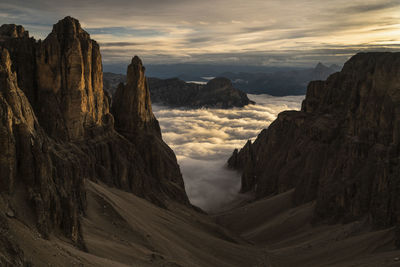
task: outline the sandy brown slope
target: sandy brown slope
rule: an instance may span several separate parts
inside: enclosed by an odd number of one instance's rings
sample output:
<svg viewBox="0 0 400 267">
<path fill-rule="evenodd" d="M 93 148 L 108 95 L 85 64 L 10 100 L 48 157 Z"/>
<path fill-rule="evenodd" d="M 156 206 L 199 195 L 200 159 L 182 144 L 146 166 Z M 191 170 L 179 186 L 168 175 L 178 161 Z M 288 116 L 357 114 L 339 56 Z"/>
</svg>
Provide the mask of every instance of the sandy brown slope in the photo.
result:
<svg viewBox="0 0 400 267">
<path fill-rule="evenodd" d="M 263 253 L 259 250 L 234 237 L 226 231 L 212 222 L 209 217 L 195 212 L 181 205 L 173 204 L 169 206 L 170 211 L 158 208 L 150 203 L 131 194 L 89 182 L 89 205 L 87 218 L 83 220 L 83 226 L 84 238 L 90 253 L 130 265 L 137 261 L 148 262 L 155 264 L 177 266 L 248 266 L 262 266 L 264 259 Z"/>
<path fill-rule="evenodd" d="M 295 266 L 400 266 L 400 262 L 395 258 L 400 257 L 400 251 L 395 249 L 393 237 L 393 229 L 389 229 L 380 231 L 371 229 L 362 221 L 358 221 L 348 224 L 324 225 L 311 225 L 312 217 L 315 202 L 310 202 L 292 209 L 293 189 L 286 192 L 215 216 L 219 223 L 238 233 L 244 238 L 255 243 L 258 247 L 266 249 L 270 266 L 286 267 Z"/>
<path fill-rule="evenodd" d="M 26 259 L 30 261 L 36 266 L 268 266 L 268 258 L 263 250 L 248 243 L 217 225 L 209 216 L 198 213 L 182 205 L 170 204 L 169 210 L 160 208 L 132 194 L 108 187 L 104 185 L 86 181 L 88 204 L 87 213 L 82 220 L 83 237 L 88 251 L 87 253 L 77 249 L 66 239 L 62 239 L 56 234 L 51 236 L 49 241 L 42 239 L 33 226 L 28 226 L 21 223 L 16 219 L 8 218 L 10 228 L 10 233 L 24 252 Z"/>
</svg>

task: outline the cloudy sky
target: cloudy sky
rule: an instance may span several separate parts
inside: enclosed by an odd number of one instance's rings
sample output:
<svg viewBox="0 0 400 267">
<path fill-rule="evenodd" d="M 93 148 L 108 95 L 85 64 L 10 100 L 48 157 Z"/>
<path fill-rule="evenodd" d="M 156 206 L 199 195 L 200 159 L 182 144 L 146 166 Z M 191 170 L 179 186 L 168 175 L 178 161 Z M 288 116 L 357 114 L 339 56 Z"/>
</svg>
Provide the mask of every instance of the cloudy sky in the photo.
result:
<svg viewBox="0 0 400 267">
<path fill-rule="evenodd" d="M 128 62 L 133 53 L 141 56 L 147 64 L 191 62 L 260 65 L 271 65 L 310 66 L 319 61 L 341 64 L 351 55 L 358 51 L 373 50 L 398 50 L 400 46 L 400 0 L 247 0 L 198 0 L 71 0 L 67 1 L 47 0 L 0 0 L 0 23 L 10 23 L 23 24 L 36 38 L 44 38 L 51 29 L 51 25 L 66 15 L 70 15 L 80 20 L 82 25 L 101 45 L 105 63 Z"/>
</svg>

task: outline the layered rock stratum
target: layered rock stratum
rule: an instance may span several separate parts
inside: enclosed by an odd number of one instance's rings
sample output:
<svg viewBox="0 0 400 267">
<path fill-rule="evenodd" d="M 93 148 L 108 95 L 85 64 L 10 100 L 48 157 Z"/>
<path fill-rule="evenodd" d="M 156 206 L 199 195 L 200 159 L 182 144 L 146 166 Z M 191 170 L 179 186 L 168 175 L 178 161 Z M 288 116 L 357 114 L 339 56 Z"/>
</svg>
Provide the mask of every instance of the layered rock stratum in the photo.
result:
<svg viewBox="0 0 400 267">
<path fill-rule="evenodd" d="M 279 114 L 277 119 L 266 129 L 262 131 L 254 142 L 249 142 L 240 151 L 235 150 L 228 162 L 229 166 L 242 171 L 242 192 L 254 192 L 257 198 L 261 198 L 278 194 L 294 189 L 292 203 L 296 206 L 315 200 L 315 209 L 313 213 L 315 222 L 350 222 L 364 219 L 371 225 L 378 228 L 386 228 L 399 225 L 400 205 L 399 191 L 400 179 L 399 145 L 400 105 L 400 53 L 361 53 L 352 57 L 344 66 L 341 72 L 333 74 L 325 81 L 316 81 L 309 84 L 306 97 L 302 104 L 302 111 L 286 111 Z"/>
</svg>

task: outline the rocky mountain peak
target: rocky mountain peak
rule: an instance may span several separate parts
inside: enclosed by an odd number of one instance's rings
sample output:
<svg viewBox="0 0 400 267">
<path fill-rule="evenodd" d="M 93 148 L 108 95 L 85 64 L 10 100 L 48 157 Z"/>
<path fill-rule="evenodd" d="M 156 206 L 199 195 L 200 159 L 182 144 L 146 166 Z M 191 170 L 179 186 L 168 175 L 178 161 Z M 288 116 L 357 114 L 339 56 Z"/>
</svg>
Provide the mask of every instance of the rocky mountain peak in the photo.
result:
<svg viewBox="0 0 400 267">
<path fill-rule="evenodd" d="M 81 27 L 79 21 L 70 17 L 66 17 L 54 25 L 52 33 L 40 44 L 36 54 L 36 60 L 38 76 L 38 101 L 40 101 L 40 108 L 38 108 L 38 115 L 42 125 L 51 137 L 66 140 L 76 140 L 84 138 L 88 128 L 101 126 L 103 116 L 109 113 L 108 101 L 103 92 L 103 83 L 102 64 L 99 46 Z"/>
<path fill-rule="evenodd" d="M 320 62 L 316 65 L 316 66 L 312 71 L 312 78 L 315 80 L 323 80 L 327 78 L 330 74 L 334 72 L 334 70 L 328 67 Z"/>
<path fill-rule="evenodd" d="M 391 53 L 359 53 L 346 62 L 341 72 L 334 74 L 325 82 L 311 82 L 308 87 L 307 96 L 303 104 L 302 110 L 308 112 L 332 113 L 345 112 L 349 110 L 356 110 L 364 102 L 377 101 L 386 94 L 394 100 L 398 101 L 398 85 L 400 81 L 399 75 L 397 74 L 400 68 L 400 53 Z M 344 84 L 337 88 L 332 83 L 338 81 Z M 366 87 L 360 88 L 358 84 L 366 84 Z M 326 90 L 325 84 L 329 85 L 330 90 Z"/>
<path fill-rule="evenodd" d="M 112 106 L 112 112 L 115 118 L 115 122 L 116 128 L 126 133 L 133 133 L 139 130 L 150 132 L 155 134 L 161 137 L 161 133 L 158 122 L 152 112 L 149 87 L 142 62 L 139 57 L 136 56 L 132 58 L 131 64 L 127 67 L 127 84 L 120 84 L 115 93 Z"/>
<path fill-rule="evenodd" d="M 90 38 L 90 36 L 87 32 L 83 30 L 79 21 L 73 17 L 67 16 L 54 25 L 53 24 L 53 29 L 51 34 L 55 34 L 60 40 L 65 40 L 72 39 L 78 37 Z"/>
<path fill-rule="evenodd" d="M 341 67 L 339 65 L 335 64 L 331 64 L 329 67 L 330 69 L 336 72 L 340 71 L 341 69 Z"/>
<path fill-rule="evenodd" d="M 216 88 L 220 88 L 233 87 L 232 84 L 231 80 L 227 79 L 229 78 L 221 77 L 217 77 L 211 80 L 207 83 L 207 87 L 215 89 Z"/>
<path fill-rule="evenodd" d="M 143 87 L 145 82 L 145 76 L 144 78 L 145 73 L 145 69 L 140 58 L 139 57 L 135 55 L 132 59 L 130 64 L 127 69 L 127 83 L 128 85 L 132 85 L 136 87 Z"/>
<path fill-rule="evenodd" d="M 315 67 L 313 71 L 314 71 L 314 73 L 318 74 L 322 74 L 330 72 L 332 72 L 332 70 L 327 66 L 320 62 L 315 66 Z"/>
<path fill-rule="evenodd" d="M 173 78 L 164 80 L 155 78 L 151 78 L 148 80 L 150 87 L 151 98 L 154 103 L 159 103 L 170 106 L 179 107 L 202 108 L 200 107 L 219 108 L 223 108 L 242 107 L 249 104 L 254 104 L 254 102 L 248 99 L 247 94 L 233 87 L 230 79 L 219 77 L 211 80 L 206 85 L 189 82 L 186 82 L 177 78 Z"/>
<path fill-rule="evenodd" d="M 320 62 L 316 65 L 315 69 L 321 69 L 326 68 L 328 67 L 324 65 L 324 64 Z"/>
<path fill-rule="evenodd" d="M 288 111 L 280 113 L 274 122 L 258 136 L 250 151 L 245 147 L 239 152 L 234 152 L 231 161 L 232 167 L 243 170 L 242 181 L 242 189 L 249 191 L 254 190 L 259 198 L 294 189 L 293 201 L 297 205 L 310 201 L 316 201 L 314 216 L 315 220 L 342 221 L 350 221 L 368 217 L 368 221 L 376 227 L 400 226 L 398 219 L 400 210 L 397 204 L 399 200 L 400 170 L 399 152 L 400 144 L 400 117 L 399 113 L 400 93 L 400 53 L 361 53 L 352 57 L 344 66 L 341 72 L 332 74 L 326 81 L 315 81 L 310 83 L 301 111 Z M 396 238 L 400 242 L 400 233 Z"/>
<path fill-rule="evenodd" d="M 81 217 L 86 208 L 86 195 L 85 180 L 101 181 L 109 186 L 116 187 L 146 199 L 162 207 L 166 207 L 166 202 L 171 200 L 190 206 L 184 187 L 183 180 L 174 153 L 162 140 L 158 123 L 151 111 L 150 97 L 143 67 L 139 59 L 134 59 L 128 69 L 130 76 L 128 84 L 122 88 L 116 106 L 122 107 L 117 117 L 120 129 L 130 131 L 133 135 L 128 137 L 125 131 L 117 132 L 114 127 L 113 116 L 109 113 L 108 100 L 103 91 L 101 57 L 99 47 L 81 28 L 77 20 L 67 17 L 56 24 L 51 34 L 43 41 L 37 42 L 32 38 L 14 38 L 0 39 L 0 209 L 6 207 L 12 217 L 37 230 L 43 238 L 47 238 L 57 228 L 56 235 L 62 233 L 81 249 L 85 247 L 81 229 Z M 0 235 L 0 251 L 5 250 Z M 4 213 L 0 211 L 0 220 Z"/>
<path fill-rule="evenodd" d="M 8 38 L 6 37 L 13 38 L 20 38 L 29 37 L 29 35 L 28 31 L 25 31 L 24 27 L 20 25 L 10 24 L 2 24 L 4 25 L 0 26 L 0 38 Z"/>
</svg>

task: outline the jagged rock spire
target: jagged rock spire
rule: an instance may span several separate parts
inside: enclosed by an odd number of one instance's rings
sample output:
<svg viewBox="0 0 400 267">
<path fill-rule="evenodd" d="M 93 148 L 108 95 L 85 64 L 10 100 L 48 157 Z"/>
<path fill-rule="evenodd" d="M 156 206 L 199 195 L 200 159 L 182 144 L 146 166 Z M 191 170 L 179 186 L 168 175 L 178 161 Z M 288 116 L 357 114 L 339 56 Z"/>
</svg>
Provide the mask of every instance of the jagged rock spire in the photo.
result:
<svg viewBox="0 0 400 267">
<path fill-rule="evenodd" d="M 18 38 L 29 37 L 29 35 L 28 31 L 25 31 L 24 27 L 20 25 L 10 24 L 2 24 L 4 25 L 0 26 L 0 38 Z"/>
<path fill-rule="evenodd" d="M 145 74 L 145 69 L 139 57 L 135 55 L 132 59 L 131 63 L 128 67 L 127 72 L 127 81 L 126 85 L 120 84 L 114 96 L 112 107 L 112 112 L 115 118 L 115 125 L 117 130 L 126 133 L 134 133 L 138 131 L 143 131 L 151 133 L 161 137 L 161 133 L 159 125 L 152 111 L 149 88 Z"/>
<path fill-rule="evenodd" d="M 41 43 L 37 53 L 38 91 L 40 104 L 39 117 L 42 125 L 52 137 L 65 140 L 71 140 L 82 139 L 85 135 L 88 128 L 100 126 L 103 116 L 108 113 L 108 102 L 104 95 L 102 77 L 102 64 L 99 46 L 94 40 L 90 39 L 90 35 L 82 29 L 78 20 L 70 17 L 66 17 L 53 26 L 53 32 Z"/>
</svg>

